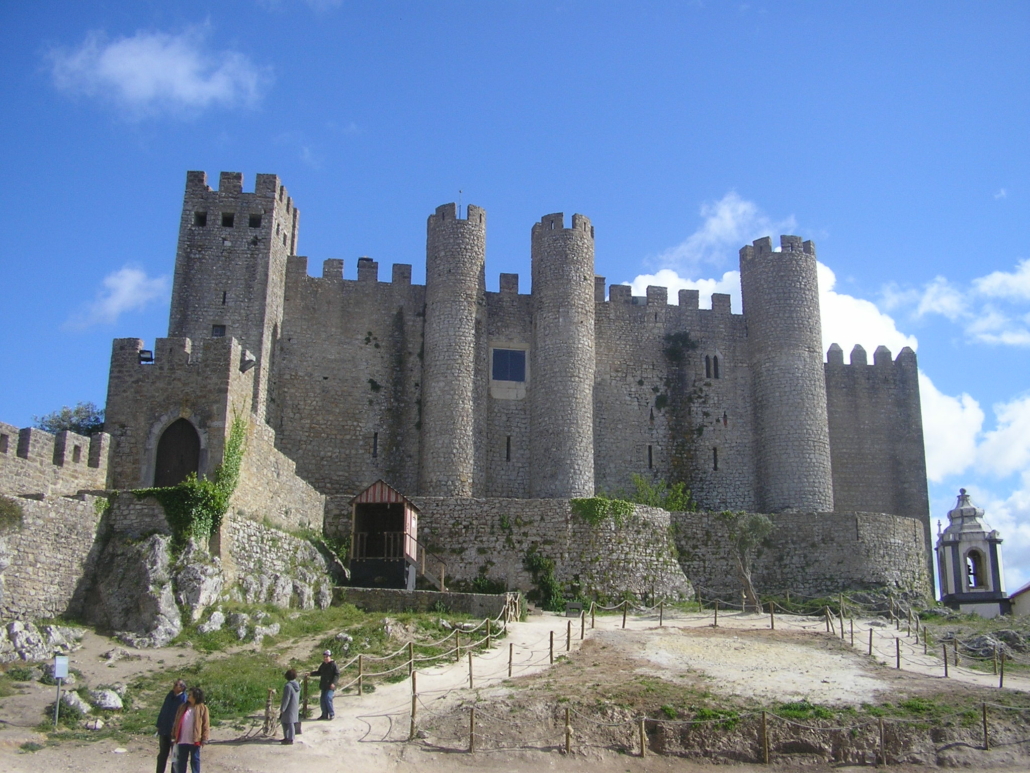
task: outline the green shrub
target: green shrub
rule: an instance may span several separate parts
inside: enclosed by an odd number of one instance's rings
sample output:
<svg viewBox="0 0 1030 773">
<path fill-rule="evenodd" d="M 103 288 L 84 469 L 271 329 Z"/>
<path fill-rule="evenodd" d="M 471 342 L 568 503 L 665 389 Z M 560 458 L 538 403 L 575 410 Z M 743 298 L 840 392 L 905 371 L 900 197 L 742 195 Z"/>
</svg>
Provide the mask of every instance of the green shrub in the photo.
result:
<svg viewBox="0 0 1030 773">
<path fill-rule="evenodd" d="M 573 513 L 587 523 L 595 527 L 610 519 L 619 528 L 624 524 L 626 516 L 632 515 L 634 509 L 632 503 L 621 499 L 612 498 L 602 494 L 589 498 L 577 498 L 570 501 Z"/>
<path fill-rule="evenodd" d="M 529 594 L 533 599 L 541 604 L 542 608 L 548 611 L 564 611 L 565 603 L 562 588 L 554 575 L 555 565 L 553 560 L 538 553 L 535 546 L 525 555 L 524 566 L 532 575 L 536 590 Z"/>
<path fill-rule="evenodd" d="M 0 533 L 7 531 L 12 531 L 20 529 L 24 517 L 23 510 L 20 504 L 15 500 L 5 496 L 0 496 Z"/>
</svg>

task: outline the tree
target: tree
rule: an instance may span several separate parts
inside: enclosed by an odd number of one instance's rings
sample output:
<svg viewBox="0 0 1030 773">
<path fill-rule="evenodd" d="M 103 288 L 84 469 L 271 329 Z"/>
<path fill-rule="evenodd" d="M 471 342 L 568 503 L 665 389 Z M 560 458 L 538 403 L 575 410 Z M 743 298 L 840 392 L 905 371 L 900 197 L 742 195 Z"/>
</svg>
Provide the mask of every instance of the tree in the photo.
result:
<svg viewBox="0 0 1030 773">
<path fill-rule="evenodd" d="M 749 607 L 761 612 L 761 605 L 752 580 L 753 562 L 762 543 L 774 529 L 774 524 L 765 514 L 725 511 L 717 516 L 726 526 L 731 543 L 744 596 L 744 612 Z"/>
<path fill-rule="evenodd" d="M 34 426 L 51 433 L 56 433 L 67 430 L 83 435 L 90 435 L 103 431 L 104 425 L 104 409 L 97 407 L 93 402 L 80 402 L 73 408 L 65 406 L 58 410 L 42 416 L 33 416 Z"/>
</svg>

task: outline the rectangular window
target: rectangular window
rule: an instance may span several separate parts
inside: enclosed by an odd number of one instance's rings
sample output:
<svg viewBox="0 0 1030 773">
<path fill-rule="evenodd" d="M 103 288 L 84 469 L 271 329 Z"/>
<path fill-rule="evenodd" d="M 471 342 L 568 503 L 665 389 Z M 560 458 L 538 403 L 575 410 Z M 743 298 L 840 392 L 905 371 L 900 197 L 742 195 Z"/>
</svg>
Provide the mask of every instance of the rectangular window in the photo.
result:
<svg viewBox="0 0 1030 773">
<path fill-rule="evenodd" d="M 525 363 L 526 354 L 525 350 L 499 349 L 493 349 L 492 380 L 497 381 L 503 381 L 524 382 L 526 370 Z"/>
<path fill-rule="evenodd" d="M 653 447 L 650 445 L 648 445 L 648 468 L 651 469 L 653 468 Z"/>
<path fill-rule="evenodd" d="M 234 228 L 234 213 L 222 213 L 222 226 L 228 228 Z"/>
<path fill-rule="evenodd" d="M 8 454 L 9 444 L 9 435 L 5 434 L 0 434 L 0 453 L 4 454 Z"/>
<path fill-rule="evenodd" d="M 377 459 L 378 455 L 378 432 L 375 432 L 373 436 L 372 457 Z"/>
<path fill-rule="evenodd" d="M 511 458 L 511 437 L 507 435 L 506 440 L 506 461 L 510 462 Z"/>
<path fill-rule="evenodd" d="M 225 337 L 226 333 L 226 325 L 212 325 L 212 337 Z"/>
<path fill-rule="evenodd" d="M 262 221 L 262 214 L 249 214 L 249 228 L 260 228 Z"/>
<path fill-rule="evenodd" d="M 206 227 L 207 223 L 207 212 L 195 212 L 194 217 L 194 226 L 199 227 Z"/>
</svg>

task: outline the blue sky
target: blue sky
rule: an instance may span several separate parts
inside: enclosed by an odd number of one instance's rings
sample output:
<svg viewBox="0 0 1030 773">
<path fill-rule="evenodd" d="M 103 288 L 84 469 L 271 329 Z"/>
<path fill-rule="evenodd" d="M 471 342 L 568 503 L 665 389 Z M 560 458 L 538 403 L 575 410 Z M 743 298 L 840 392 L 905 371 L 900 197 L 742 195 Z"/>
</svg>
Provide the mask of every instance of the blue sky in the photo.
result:
<svg viewBox="0 0 1030 773">
<path fill-rule="evenodd" d="M 257 172 L 279 173 L 301 211 L 300 250 L 316 268 L 325 258 L 344 258 L 346 277 L 355 277 L 357 256 L 373 256 L 387 278 L 391 262 L 413 263 L 415 281 L 423 281 L 425 218 L 440 204 L 460 199 L 488 210 L 487 287 L 496 289 L 499 272 L 518 272 L 529 290 L 529 229 L 542 214 L 582 212 L 596 225 L 597 272 L 611 283 L 658 284 L 730 292 L 740 312 L 735 259 L 740 246 L 759 236 L 794 233 L 816 241 L 821 265 L 825 343 L 917 348 L 921 372 L 933 520 L 944 519 L 960 485 L 968 488 L 1004 538 L 1009 591 L 1030 580 L 1030 48 L 1030 4 L 1023 2 L 339 2 L 332 0 L 223 0 L 219 2 L 5 3 L 0 10 L 0 173 L 0 218 L 6 246 L 0 258 L 5 323 L 0 348 L 4 374 L 0 420 L 27 427 L 34 416 L 82 400 L 104 403 L 111 338 L 163 336 L 185 171 L 242 171 L 249 190 Z"/>
</svg>

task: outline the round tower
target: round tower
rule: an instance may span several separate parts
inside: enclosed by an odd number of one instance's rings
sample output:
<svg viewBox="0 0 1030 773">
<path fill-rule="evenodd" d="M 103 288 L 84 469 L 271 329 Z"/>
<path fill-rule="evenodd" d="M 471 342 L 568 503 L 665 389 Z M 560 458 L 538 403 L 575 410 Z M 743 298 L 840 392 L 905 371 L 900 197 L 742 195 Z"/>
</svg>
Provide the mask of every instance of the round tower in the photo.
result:
<svg viewBox="0 0 1030 773">
<path fill-rule="evenodd" d="M 591 497 L 594 493 L 593 398 L 595 359 L 594 234 L 590 219 L 578 214 L 572 215 L 572 228 L 564 229 L 562 213 L 546 216 L 533 226 L 531 251 L 532 263 L 533 336 L 531 349 L 530 388 L 530 495 L 535 498 Z"/>
<path fill-rule="evenodd" d="M 473 493 L 475 435 L 474 408 L 477 312 L 485 300 L 485 211 L 473 205 L 468 206 L 466 219 L 459 219 L 455 205 L 451 203 L 437 208 L 427 223 L 426 302 L 424 330 L 420 466 L 420 493 L 425 496 L 445 496 L 468 497 Z"/>
<path fill-rule="evenodd" d="M 825 377 L 823 363 L 815 245 L 795 236 L 781 236 L 781 252 L 774 252 L 768 236 L 740 250 L 740 269 L 743 309 L 747 330 L 748 361 L 751 373 L 758 483 L 758 500 L 764 512 L 798 511 L 817 512 L 833 511 L 833 497 Z"/>
</svg>

